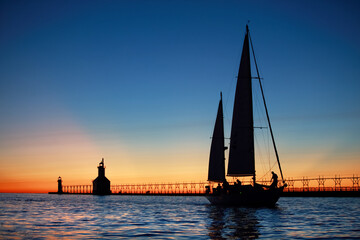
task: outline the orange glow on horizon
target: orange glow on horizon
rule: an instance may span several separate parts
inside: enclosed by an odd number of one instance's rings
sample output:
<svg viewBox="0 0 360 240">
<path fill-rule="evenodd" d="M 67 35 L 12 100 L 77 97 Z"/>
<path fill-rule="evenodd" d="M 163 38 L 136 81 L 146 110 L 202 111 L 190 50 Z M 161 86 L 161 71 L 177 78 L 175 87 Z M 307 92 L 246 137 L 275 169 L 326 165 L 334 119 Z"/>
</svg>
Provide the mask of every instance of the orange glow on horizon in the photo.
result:
<svg viewBox="0 0 360 240">
<path fill-rule="evenodd" d="M 164 183 L 202 182 L 206 182 L 207 172 L 207 165 L 205 171 L 199 168 L 195 169 L 199 172 L 193 171 L 187 171 L 181 168 L 178 174 L 170 170 L 168 173 L 157 172 L 139 177 L 138 173 L 130 172 L 123 176 L 114 174 L 114 171 L 107 171 L 106 174 L 107 178 L 111 181 L 111 185 L 129 184 Z M 15 179 L 2 180 L 0 183 L 0 192 L 5 193 L 40 193 L 57 192 L 57 175 L 37 179 L 16 181 Z M 79 177 L 75 177 L 68 174 L 62 175 L 63 182 L 63 186 L 76 185 L 92 185 L 92 180 L 96 178 L 97 174 L 96 163 L 92 168 L 91 173 L 87 174 L 83 174 Z M 333 171 L 328 174 L 302 174 L 296 174 L 296 171 L 291 172 L 285 171 L 285 178 L 299 179 L 303 177 L 313 178 L 322 177 L 334 177 L 335 175 L 343 177 L 359 176 L 356 172 L 351 173 L 351 169 L 345 172 L 341 171 Z M 351 186 L 351 182 L 344 183 L 347 186 Z M 317 186 L 317 182 L 314 182 L 310 185 Z M 328 181 L 326 184 L 332 185 L 334 183 Z M 81 169 L 77 170 L 81 172 Z M 109 170 L 108 166 L 107 170 Z"/>
<path fill-rule="evenodd" d="M 44 127 L 38 131 L 40 137 L 28 138 L 22 138 L 18 141 L 12 141 L 0 142 L 1 152 L 0 160 L 2 168 L 0 170 L 0 192 L 25 193 L 45 193 L 57 191 L 57 179 L 60 175 L 63 180 L 63 186 L 76 185 L 92 185 L 92 180 L 97 177 L 97 166 L 103 156 L 105 158 L 106 174 L 112 185 L 121 184 L 203 182 L 207 180 L 209 146 L 210 142 L 191 141 L 182 139 L 177 139 L 167 145 L 165 149 L 159 144 L 152 143 L 148 146 L 133 146 L 126 142 L 116 139 L 112 139 L 100 144 L 85 132 L 79 125 L 66 121 L 67 123 L 60 132 L 65 134 L 49 134 L 51 130 Z M 293 178 L 327 176 L 351 176 L 357 173 L 360 168 L 359 153 L 343 154 L 341 164 L 331 154 L 333 149 L 321 149 L 317 152 L 307 152 L 295 153 L 290 150 L 283 149 L 281 157 L 281 162 L 285 178 Z M 262 173 L 258 171 L 256 176 L 261 177 Z M 278 173 L 277 166 L 273 169 Z"/>
</svg>

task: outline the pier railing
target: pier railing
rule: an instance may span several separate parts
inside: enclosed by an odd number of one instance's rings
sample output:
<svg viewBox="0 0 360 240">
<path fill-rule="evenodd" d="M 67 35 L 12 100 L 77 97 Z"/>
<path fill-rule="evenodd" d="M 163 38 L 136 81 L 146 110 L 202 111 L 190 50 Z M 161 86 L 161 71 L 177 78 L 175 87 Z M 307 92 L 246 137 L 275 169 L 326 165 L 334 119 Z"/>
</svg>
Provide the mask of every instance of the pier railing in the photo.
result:
<svg viewBox="0 0 360 240">
<path fill-rule="evenodd" d="M 64 193 L 68 193 L 85 194 L 92 194 L 92 185 L 65 185 L 67 186 L 62 186 L 62 189 Z"/>
<path fill-rule="evenodd" d="M 111 185 L 111 192 L 114 194 L 145 194 L 168 195 L 200 195 L 205 194 L 206 189 L 205 186 L 209 186 L 210 192 L 219 184 L 210 182 L 202 182 L 165 183 L 128 184 L 123 184 Z M 335 177 L 324 177 L 310 178 L 306 177 L 298 178 L 290 178 L 286 180 L 287 186 L 284 190 L 284 192 L 311 192 L 326 191 L 330 192 L 339 191 L 360 191 L 359 182 L 359 178 L 357 175 L 342 177 L 335 175 Z M 91 194 L 93 190 L 91 185 L 67 185 L 62 188 L 64 193 L 83 194 Z M 270 185 L 270 181 L 259 181 L 258 184 Z M 242 184 L 251 184 L 251 181 L 243 181 Z M 234 183 L 231 181 L 230 185 Z"/>
<path fill-rule="evenodd" d="M 344 177 L 340 177 L 339 175 L 335 175 L 335 177 L 326 177 L 320 176 L 316 178 L 312 178 L 304 177 L 295 179 L 291 178 L 287 179 L 286 182 L 288 187 L 284 190 L 290 192 L 311 191 L 360 191 L 359 184 L 359 180 L 360 178 L 356 175 Z"/>
</svg>

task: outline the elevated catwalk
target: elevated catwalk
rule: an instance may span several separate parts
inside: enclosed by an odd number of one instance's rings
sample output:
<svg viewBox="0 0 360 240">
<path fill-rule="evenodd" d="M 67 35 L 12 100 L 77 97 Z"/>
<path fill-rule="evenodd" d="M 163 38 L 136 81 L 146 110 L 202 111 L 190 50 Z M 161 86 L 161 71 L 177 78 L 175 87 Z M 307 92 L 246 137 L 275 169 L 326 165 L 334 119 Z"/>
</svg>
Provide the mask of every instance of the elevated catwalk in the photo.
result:
<svg viewBox="0 0 360 240">
<path fill-rule="evenodd" d="M 286 180 L 288 187 L 284 189 L 283 197 L 360 197 L 359 177 L 354 175 L 351 177 L 342 177 L 338 176 L 332 177 L 302 178 Z M 218 185 L 216 183 L 200 182 L 185 182 L 183 183 L 160 183 L 138 184 L 129 184 L 111 185 L 110 187 L 112 195 L 163 195 L 186 196 L 200 196 L 205 195 L 205 186 L 210 186 L 211 190 Z M 93 185 L 67 185 L 62 187 L 61 192 L 51 192 L 54 194 L 93 194 Z M 264 184 L 269 184 L 268 180 L 261 183 Z M 246 182 L 242 184 L 250 184 Z"/>
</svg>

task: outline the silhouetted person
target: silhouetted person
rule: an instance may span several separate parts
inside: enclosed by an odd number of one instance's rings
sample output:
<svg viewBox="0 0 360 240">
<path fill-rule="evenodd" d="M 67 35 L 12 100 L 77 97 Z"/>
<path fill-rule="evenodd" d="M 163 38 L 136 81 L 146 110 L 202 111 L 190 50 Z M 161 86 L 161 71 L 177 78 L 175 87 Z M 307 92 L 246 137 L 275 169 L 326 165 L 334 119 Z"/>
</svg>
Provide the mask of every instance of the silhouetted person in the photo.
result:
<svg viewBox="0 0 360 240">
<path fill-rule="evenodd" d="M 272 181 L 273 181 L 271 185 L 270 184 L 270 188 L 276 188 L 278 184 L 278 178 L 277 174 L 272 171 L 271 174 L 272 172 Z"/>
<path fill-rule="evenodd" d="M 240 192 L 241 186 L 242 184 L 240 180 L 239 182 L 238 178 L 234 184 L 234 193 L 235 193 L 239 194 Z"/>
<path fill-rule="evenodd" d="M 229 183 L 225 180 L 224 179 L 223 187 L 224 193 L 227 194 L 229 189 Z"/>
<path fill-rule="evenodd" d="M 210 186 L 205 186 L 206 192 L 206 194 L 210 194 Z"/>
<path fill-rule="evenodd" d="M 219 182 L 218 185 L 216 189 L 217 193 L 220 193 L 221 191 L 221 187 Z"/>
</svg>

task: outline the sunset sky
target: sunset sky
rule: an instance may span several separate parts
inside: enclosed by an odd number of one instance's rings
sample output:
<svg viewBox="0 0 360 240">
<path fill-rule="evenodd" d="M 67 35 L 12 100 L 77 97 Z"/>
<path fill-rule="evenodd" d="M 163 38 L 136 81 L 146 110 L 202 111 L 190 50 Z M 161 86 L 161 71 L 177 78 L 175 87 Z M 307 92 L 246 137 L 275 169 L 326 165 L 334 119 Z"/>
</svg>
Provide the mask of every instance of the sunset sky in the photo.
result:
<svg viewBox="0 0 360 240">
<path fill-rule="evenodd" d="M 224 98 L 225 136 L 230 137 L 232 109 L 238 67 L 246 25 L 248 21 L 266 97 L 285 177 L 349 175 L 360 173 L 360 1 L 139 1 L 0 1 L 0 192 L 41 192 L 56 191 L 57 177 L 62 176 L 65 185 L 88 184 L 97 176 L 97 164 L 105 157 L 106 174 L 113 184 L 161 182 L 206 181 L 211 137 L 221 90 Z M 261 164 L 273 166 L 273 156 L 271 151 L 271 160 Z M 264 166 L 259 166 L 258 177 L 262 176 Z"/>
</svg>

